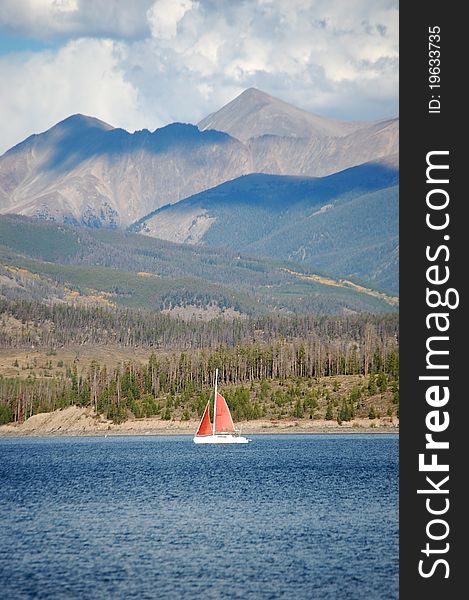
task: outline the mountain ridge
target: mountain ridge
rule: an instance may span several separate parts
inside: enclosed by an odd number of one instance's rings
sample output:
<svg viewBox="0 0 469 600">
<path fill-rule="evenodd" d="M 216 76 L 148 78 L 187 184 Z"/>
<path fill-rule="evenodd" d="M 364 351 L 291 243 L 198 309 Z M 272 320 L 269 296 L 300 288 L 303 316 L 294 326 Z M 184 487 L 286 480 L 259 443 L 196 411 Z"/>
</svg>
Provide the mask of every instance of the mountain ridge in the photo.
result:
<svg viewBox="0 0 469 600">
<path fill-rule="evenodd" d="M 397 121 L 353 124 L 318 117 L 257 90 L 250 89 L 214 114 L 237 107 L 242 122 L 243 105 L 254 120 L 258 116 L 258 135 L 243 142 L 226 132 L 189 124 L 173 123 L 152 132 L 146 129 L 130 133 L 93 117 L 78 114 L 70 116 L 43 133 L 30 136 L 0 156 L 0 213 L 14 213 L 94 227 L 123 228 L 163 205 L 175 203 L 189 196 L 245 174 L 259 172 L 283 175 L 321 176 L 397 152 Z M 262 115 L 265 106 L 282 111 L 294 126 L 294 136 L 271 134 Z M 297 136 L 295 131 L 313 131 L 304 127 L 304 118 L 308 124 L 327 128 L 319 135 Z M 334 130 L 341 137 L 329 137 Z"/>
<path fill-rule="evenodd" d="M 248 174 L 154 211 L 133 225 L 131 230 L 162 239 L 211 247 L 223 246 L 235 251 L 299 262 L 307 268 L 343 278 L 393 294 L 398 291 L 398 266 L 396 250 L 398 246 L 398 171 L 396 167 L 396 157 L 389 157 L 385 160 L 354 167 L 323 178 L 312 178 L 259 174 Z"/>
<path fill-rule="evenodd" d="M 34 299 L 49 303 L 69 303 L 80 305 L 116 306 L 174 311 L 179 307 L 197 307 L 222 314 L 229 310 L 241 314 L 290 313 L 347 314 L 354 312 L 392 312 L 396 310 L 395 302 L 370 290 L 358 290 L 342 284 L 336 285 L 320 274 L 314 277 L 298 263 L 239 254 L 229 249 L 189 246 L 125 232 L 63 225 L 16 215 L 3 215 L 0 221 L 0 295 L 13 300 Z"/>
</svg>

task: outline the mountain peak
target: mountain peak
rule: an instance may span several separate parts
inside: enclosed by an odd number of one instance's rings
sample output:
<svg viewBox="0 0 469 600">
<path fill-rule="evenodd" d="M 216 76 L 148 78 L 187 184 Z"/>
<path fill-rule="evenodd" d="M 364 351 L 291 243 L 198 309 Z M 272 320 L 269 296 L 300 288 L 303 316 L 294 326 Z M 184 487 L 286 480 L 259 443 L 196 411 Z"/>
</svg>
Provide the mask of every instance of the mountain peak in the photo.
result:
<svg viewBox="0 0 469 600">
<path fill-rule="evenodd" d="M 250 98 L 270 100 L 275 99 L 265 92 L 254 87 L 251 87 L 246 89 L 234 99 Z"/>
<path fill-rule="evenodd" d="M 76 113 L 66 118 L 54 125 L 51 129 L 69 127 L 101 129 L 102 130 L 110 130 L 115 128 L 107 123 L 97 118 L 79 113 Z"/>
<path fill-rule="evenodd" d="M 200 130 L 211 129 L 223 131 L 244 142 L 252 138 L 269 135 L 292 138 L 343 137 L 367 125 L 368 123 L 346 122 L 319 116 L 299 108 L 251 86 L 219 110 L 199 122 L 198 126 Z"/>
<path fill-rule="evenodd" d="M 97 118 L 78 113 L 69 116 L 54 125 L 42 133 L 31 135 L 19 143 L 8 150 L 5 154 L 13 154 L 38 143 L 46 142 L 56 141 L 64 138 L 88 136 L 90 133 L 94 134 L 99 131 L 103 132 L 113 130 L 114 127 L 103 121 Z"/>
</svg>

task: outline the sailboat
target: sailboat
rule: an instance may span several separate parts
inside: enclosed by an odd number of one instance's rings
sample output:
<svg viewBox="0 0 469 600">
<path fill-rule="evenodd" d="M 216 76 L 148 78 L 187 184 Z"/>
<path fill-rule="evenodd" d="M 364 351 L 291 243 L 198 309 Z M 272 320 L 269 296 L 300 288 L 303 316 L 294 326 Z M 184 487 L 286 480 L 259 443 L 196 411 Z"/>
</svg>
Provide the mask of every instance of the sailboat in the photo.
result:
<svg viewBox="0 0 469 600">
<path fill-rule="evenodd" d="M 214 400 L 213 425 L 210 420 L 210 398 L 207 403 L 197 430 L 193 439 L 194 443 L 199 444 L 222 444 L 247 443 L 252 441 L 245 437 L 241 436 L 239 431 L 235 429 L 229 408 L 224 397 L 217 391 L 218 369 L 216 369 L 215 378 Z"/>
</svg>

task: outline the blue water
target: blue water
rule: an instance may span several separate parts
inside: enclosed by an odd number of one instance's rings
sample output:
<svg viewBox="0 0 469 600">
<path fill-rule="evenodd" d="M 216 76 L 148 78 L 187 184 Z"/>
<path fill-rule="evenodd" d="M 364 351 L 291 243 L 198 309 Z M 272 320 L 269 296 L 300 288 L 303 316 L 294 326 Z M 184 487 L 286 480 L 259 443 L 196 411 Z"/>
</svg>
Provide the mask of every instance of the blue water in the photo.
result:
<svg viewBox="0 0 469 600">
<path fill-rule="evenodd" d="M 398 597 L 398 437 L 393 435 L 353 435 L 283 436 L 255 436 L 252 444 L 232 446 L 199 446 L 186 437 L 33 438 L 0 440 L 0 597 L 11 600 L 27 598 L 80 599 L 271 599 L 284 598 L 314 600 L 394 599 Z"/>
</svg>

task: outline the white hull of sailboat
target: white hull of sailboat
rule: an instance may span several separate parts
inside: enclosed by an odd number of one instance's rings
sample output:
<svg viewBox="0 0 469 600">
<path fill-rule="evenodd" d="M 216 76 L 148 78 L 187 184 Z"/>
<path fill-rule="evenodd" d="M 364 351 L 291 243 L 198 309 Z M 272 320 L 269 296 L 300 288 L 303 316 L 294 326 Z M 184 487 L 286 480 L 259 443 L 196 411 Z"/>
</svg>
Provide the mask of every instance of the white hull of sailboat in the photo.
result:
<svg viewBox="0 0 469 600">
<path fill-rule="evenodd" d="M 227 434 L 217 434 L 213 435 L 195 436 L 193 439 L 194 443 L 199 444 L 236 444 L 247 443 L 251 441 L 251 440 L 245 437 L 237 435 Z"/>
</svg>

